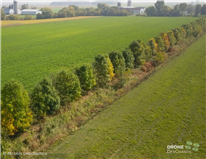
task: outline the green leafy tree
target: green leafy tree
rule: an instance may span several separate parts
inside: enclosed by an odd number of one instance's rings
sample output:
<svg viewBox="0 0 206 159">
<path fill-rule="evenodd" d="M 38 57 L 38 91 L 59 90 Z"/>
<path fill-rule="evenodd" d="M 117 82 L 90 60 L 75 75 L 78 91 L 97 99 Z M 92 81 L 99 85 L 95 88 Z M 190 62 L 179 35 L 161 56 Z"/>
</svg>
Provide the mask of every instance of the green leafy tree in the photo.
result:
<svg viewBox="0 0 206 159">
<path fill-rule="evenodd" d="M 10 20 L 19 20 L 19 16 L 17 15 L 12 14 L 6 17 Z"/>
<path fill-rule="evenodd" d="M 163 16 L 163 11 L 162 13 L 163 8 L 165 5 L 164 1 L 158 1 L 155 3 L 155 7 L 157 11 L 157 15 L 159 16 Z"/>
<path fill-rule="evenodd" d="M 43 15 L 39 13 L 36 15 L 36 19 L 43 19 Z"/>
<path fill-rule="evenodd" d="M 144 55 L 145 53 L 145 49 L 143 41 L 139 40 L 135 40 L 137 41 L 133 41 L 129 46 L 130 49 L 133 53 L 134 58 L 135 58 L 134 62 L 134 66 L 137 67 L 142 64 L 141 59 L 141 55 Z"/>
<path fill-rule="evenodd" d="M 179 5 L 179 9 L 180 9 L 182 13 L 182 17 L 184 14 L 184 10 L 185 12 L 187 8 L 187 4 L 186 3 L 182 3 Z"/>
<path fill-rule="evenodd" d="M 200 13 L 201 11 L 201 4 L 197 4 L 195 10 L 195 15 L 193 15 L 197 17 Z"/>
<path fill-rule="evenodd" d="M 149 16 L 156 16 L 156 14 L 157 12 L 155 7 L 153 6 L 149 6 L 151 7 L 147 7 L 145 11 L 148 17 Z"/>
<path fill-rule="evenodd" d="M 125 60 L 125 65 L 127 69 L 130 68 L 128 69 L 133 69 L 134 67 L 134 58 L 133 53 L 128 49 L 126 49 L 122 51 L 123 56 Z"/>
<path fill-rule="evenodd" d="M 156 56 L 154 58 L 154 62 L 155 66 L 157 66 L 163 62 L 167 59 L 167 56 L 165 52 L 157 52 Z"/>
<path fill-rule="evenodd" d="M 27 91 L 25 90 L 20 82 L 14 80 L 10 80 L 9 82 L 5 84 L 2 90 L 1 95 L 1 101 L 2 99 L 1 108 L 1 124 L 3 128 L 7 131 L 9 135 L 14 135 L 15 132 L 18 132 L 23 131 L 30 126 L 30 124 L 32 121 L 33 117 L 29 108 L 30 100 Z"/>
<path fill-rule="evenodd" d="M 204 4 L 201 8 L 201 15 L 206 15 L 206 4 Z"/>
<path fill-rule="evenodd" d="M 105 87 L 108 83 L 109 82 L 111 81 L 114 76 L 114 72 L 113 74 L 114 69 L 112 64 L 111 61 L 107 55 L 98 55 L 95 59 L 94 66 L 97 79 L 97 83 L 99 87 Z"/>
<path fill-rule="evenodd" d="M 53 17 L 53 13 L 52 9 L 51 9 L 47 7 L 39 9 L 42 11 L 42 14 L 38 13 L 37 15 L 37 19 L 48 19 Z M 39 16 L 39 14 L 40 14 L 40 15 Z"/>
<path fill-rule="evenodd" d="M 170 16 L 170 13 L 172 9 L 169 7 L 165 5 L 162 7 L 162 8 L 160 16 Z"/>
<path fill-rule="evenodd" d="M 32 93 L 31 98 L 31 108 L 36 118 L 39 119 L 42 117 L 44 117 L 48 114 L 53 114 L 58 108 L 59 110 L 60 104 L 60 99 L 57 93 L 57 92 L 52 84 L 52 82 L 50 79 L 46 78 L 43 79 L 43 80 L 36 85 Z"/>
<path fill-rule="evenodd" d="M 176 40 L 176 43 L 179 43 L 182 39 L 183 36 L 181 34 L 181 29 L 180 28 L 176 28 L 172 30 L 173 33 Z"/>
<path fill-rule="evenodd" d="M 187 7 L 188 14 L 192 15 L 196 12 L 195 11 L 196 6 L 191 4 L 190 3 Z"/>
<path fill-rule="evenodd" d="M 76 68 L 75 72 L 79 79 L 81 85 L 81 89 L 85 91 L 91 90 L 96 84 L 96 81 L 94 76 L 93 69 L 91 65 L 83 65 L 83 66 Z"/>
<path fill-rule="evenodd" d="M 148 61 L 152 58 L 152 53 L 151 48 L 147 45 L 145 45 L 145 53 L 144 58 L 147 62 Z"/>
<path fill-rule="evenodd" d="M 174 46 L 176 43 L 177 42 L 175 37 L 174 36 L 173 32 L 172 31 L 168 31 L 167 33 L 169 41 L 171 46 Z"/>
<path fill-rule="evenodd" d="M 1 11 L 1 20 L 5 20 L 6 16 L 6 15 L 3 10 L 2 8 Z"/>
<path fill-rule="evenodd" d="M 76 100 L 81 97 L 81 89 L 79 80 L 77 76 L 73 73 L 69 71 L 65 70 L 58 72 L 53 78 L 53 83 L 57 91 L 60 98 L 62 104 L 65 104 L 67 102 L 71 102 Z"/>
<path fill-rule="evenodd" d="M 123 55 L 120 53 L 115 51 L 111 51 L 113 52 L 109 53 L 109 57 L 112 63 L 114 68 L 114 72 L 117 77 L 123 76 L 124 73 L 126 68 L 125 67 L 125 61 Z"/>
<path fill-rule="evenodd" d="M 202 19 L 197 19 L 196 22 L 196 24 L 200 25 L 202 29 L 202 31 L 206 32 L 204 31 L 206 31 L 206 27 L 205 22 L 206 24 L 206 19 L 204 18 L 200 18 Z"/>
<path fill-rule="evenodd" d="M 186 24 L 181 27 L 185 30 L 186 33 L 186 36 L 185 37 L 193 36 L 193 28 L 191 24 L 190 22 L 190 24 Z"/>
<path fill-rule="evenodd" d="M 156 54 L 158 50 L 158 46 L 154 38 L 152 38 L 148 41 L 147 45 L 149 46 L 153 56 L 156 55 Z"/>
<path fill-rule="evenodd" d="M 163 42 L 164 40 L 165 50 L 168 51 L 170 47 L 170 45 L 169 39 L 167 33 L 160 33 L 160 37 L 161 35 Z"/>
<path fill-rule="evenodd" d="M 192 34 L 194 37 L 198 37 L 200 34 L 201 36 L 202 30 L 201 24 L 200 26 L 197 22 L 198 21 L 190 23 L 193 29 L 193 33 Z"/>
<path fill-rule="evenodd" d="M 158 51 L 165 51 L 165 47 L 164 42 L 161 36 L 158 36 L 154 38 L 158 48 Z"/>
<path fill-rule="evenodd" d="M 178 6 L 178 4 L 173 7 L 175 8 L 170 11 L 171 16 L 180 16 L 179 4 Z"/>
</svg>

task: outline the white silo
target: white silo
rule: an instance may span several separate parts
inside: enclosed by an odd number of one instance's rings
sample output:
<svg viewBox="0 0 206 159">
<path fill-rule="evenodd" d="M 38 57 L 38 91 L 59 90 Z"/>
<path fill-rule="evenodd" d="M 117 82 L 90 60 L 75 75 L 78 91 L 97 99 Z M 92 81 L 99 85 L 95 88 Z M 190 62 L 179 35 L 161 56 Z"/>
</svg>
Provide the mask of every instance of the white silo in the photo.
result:
<svg viewBox="0 0 206 159">
<path fill-rule="evenodd" d="M 131 0 L 128 0 L 127 5 L 127 6 L 131 6 Z"/>
<path fill-rule="evenodd" d="M 18 14 L 18 2 L 15 0 L 13 2 L 14 14 Z"/>
</svg>

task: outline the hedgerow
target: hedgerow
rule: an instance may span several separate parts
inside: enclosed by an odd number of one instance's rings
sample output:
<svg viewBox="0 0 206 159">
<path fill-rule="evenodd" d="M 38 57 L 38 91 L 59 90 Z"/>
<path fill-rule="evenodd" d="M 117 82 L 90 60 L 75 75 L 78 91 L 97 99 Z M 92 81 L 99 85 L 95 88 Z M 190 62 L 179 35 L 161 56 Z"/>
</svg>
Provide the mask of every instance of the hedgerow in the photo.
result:
<svg viewBox="0 0 206 159">
<path fill-rule="evenodd" d="M 93 66 L 87 65 L 75 69 L 76 76 L 73 72 L 66 70 L 60 71 L 50 77 L 51 79 L 46 78 L 37 84 L 31 95 L 31 102 L 27 92 L 19 81 L 12 80 L 5 84 L 2 90 L 1 104 L 2 108 L 1 112 L 2 118 L 2 126 L 9 135 L 14 135 L 16 132 L 23 131 L 30 126 L 33 117 L 29 108 L 30 104 L 35 117 L 43 117 L 47 114 L 53 114 L 60 106 L 59 102 L 61 99 L 61 105 L 66 104 L 76 100 L 81 97 L 81 91 L 82 89 L 86 91 L 91 90 L 96 84 L 100 87 L 105 87 L 115 78 L 121 81 L 121 87 L 125 82 L 123 75 L 124 77 L 125 67 L 132 70 L 134 66 L 137 67 L 141 66 L 141 69 L 146 72 L 150 71 L 153 67 L 158 65 L 166 60 L 168 56 L 167 52 L 171 46 L 175 47 L 174 45 L 179 43 L 186 38 L 192 36 L 193 38 L 198 36 L 205 32 L 205 19 L 199 19 L 193 23 L 187 24 L 166 33 L 162 33 L 154 38 L 151 38 L 146 45 L 140 40 L 133 41 L 129 46 L 130 50 L 128 49 L 122 51 L 122 54 L 116 51 L 112 52 L 108 55 L 100 55 L 96 56 Z M 119 72 L 121 72 L 121 76 L 117 76 Z"/>
</svg>

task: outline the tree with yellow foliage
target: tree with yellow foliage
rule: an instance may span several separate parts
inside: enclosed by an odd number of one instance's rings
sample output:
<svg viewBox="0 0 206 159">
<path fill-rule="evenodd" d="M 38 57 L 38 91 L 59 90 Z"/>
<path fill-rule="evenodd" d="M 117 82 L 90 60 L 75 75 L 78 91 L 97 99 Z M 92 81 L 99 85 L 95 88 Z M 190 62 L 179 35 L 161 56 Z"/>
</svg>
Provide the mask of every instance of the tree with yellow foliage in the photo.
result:
<svg viewBox="0 0 206 159">
<path fill-rule="evenodd" d="M 114 78 L 114 69 L 111 61 L 109 57 L 107 56 L 109 55 L 97 55 L 99 56 L 95 57 L 94 67 L 97 80 L 97 85 L 100 87 L 105 87 L 108 83 L 109 82 Z"/>
<path fill-rule="evenodd" d="M 3 128 L 7 131 L 9 135 L 14 135 L 15 132 L 25 131 L 25 129 L 29 127 L 31 122 L 33 118 L 32 113 L 29 108 L 30 100 L 27 91 L 25 90 L 20 82 L 14 80 L 10 80 L 9 82 L 5 84 L 2 90 L 1 95 L 1 124 Z"/>
</svg>

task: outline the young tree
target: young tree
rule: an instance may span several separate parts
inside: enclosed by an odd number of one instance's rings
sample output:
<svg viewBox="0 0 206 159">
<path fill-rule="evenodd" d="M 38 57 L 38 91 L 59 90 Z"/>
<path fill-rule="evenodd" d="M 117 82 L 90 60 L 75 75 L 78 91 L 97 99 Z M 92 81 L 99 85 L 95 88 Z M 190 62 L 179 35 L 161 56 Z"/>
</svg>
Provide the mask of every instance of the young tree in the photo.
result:
<svg viewBox="0 0 206 159">
<path fill-rule="evenodd" d="M 169 39 L 167 33 L 160 33 L 160 35 L 162 38 L 164 42 L 166 52 L 167 51 L 168 51 L 170 47 L 170 44 Z"/>
<path fill-rule="evenodd" d="M 73 73 L 69 71 L 65 70 L 58 72 L 57 73 L 53 78 L 53 83 L 57 91 L 60 98 L 62 104 L 65 104 L 67 102 L 71 102 L 75 100 L 76 100 L 81 97 L 81 89 L 79 80 L 77 76 Z"/>
<path fill-rule="evenodd" d="M 109 52 L 109 57 L 111 61 L 114 68 L 114 73 L 115 73 L 117 77 L 123 76 L 123 75 L 125 71 L 125 62 L 124 58 L 121 53 L 114 51 L 110 53 Z"/>
<path fill-rule="evenodd" d="M 1 124 L 3 128 L 7 131 L 9 135 L 14 135 L 15 132 L 23 131 L 30 126 L 30 124 L 32 121 L 33 117 L 29 108 L 30 100 L 27 91 L 25 90 L 20 82 L 14 80 L 10 80 L 9 82 L 5 84 L 2 90 L 1 95 L 1 101 L 2 99 L 1 108 Z"/>
<path fill-rule="evenodd" d="M 108 56 L 106 55 L 98 55 L 95 59 L 94 66 L 97 79 L 97 82 L 98 86 L 103 87 L 104 87 L 108 84 L 107 83 L 111 81 L 114 76 L 114 72 L 113 74 L 114 69 L 112 64 Z"/>
<path fill-rule="evenodd" d="M 134 67 L 134 58 L 133 53 L 128 49 L 124 49 L 126 50 L 122 51 L 123 56 L 125 60 L 125 65 L 127 69 L 130 68 L 128 69 L 133 69 Z"/>
<path fill-rule="evenodd" d="M 81 85 L 81 89 L 85 91 L 91 90 L 93 86 L 94 87 L 96 85 L 96 81 L 94 76 L 93 69 L 91 65 L 83 65 L 83 66 L 76 68 L 75 72 L 79 79 Z"/>
<path fill-rule="evenodd" d="M 181 33 L 181 29 L 180 28 L 176 28 L 172 30 L 173 33 L 176 40 L 176 43 L 179 43 L 180 42 L 182 38 Z"/>
<path fill-rule="evenodd" d="M 31 108 L 36 118 L 39 119 L 42 117 L 44 117 L 48 114 L 53 114 L 58 108 L 59 110 L 60 104 L 60 99 L 57 93 L 57 92 L 52 84 L 52 82 L 50 79 L 46 78 L 43 79 L 43 80 L 36 85 L 32 93 L 31 98 Z"/>
<path fill-rule="evenodd" d="M 156 54 L 158 50 L 158 46 L 154 38 L 151 38 L 148 42 L 147 44 L 150 48 L 153 56 L 156 55 Z"/>
<path fill-rule="evenodd" d="M 157 66 L 163 62 L 167 59 L 167 56 L 165 52 L 157 52 L 156 56 L 154 58 L 154 62 L 155 66 Z"/>
<path fill-rule="evenodd" d="M 163 41 L 161 36 L 158 36 L 154 38 L 157 45 L 158 51 L 165 51 L 165 48 L 164 41 Z"/>
<path fill-rule="evenodd" d="M 150 60 L 152 57 L 152 52 L 151 48 L 147 45 L 145 45 L 145 53 L 144 58 L 146 61 L 150 61 Z"/>
<path fill-rule="evenodd" d="M 169 41 L 171 46 L 174 46 L 176 43 L 177 42 L 172 31 L 168 31 L 167 33 Z"/>
<path fill-rule="evenodd" d="M 186 24 L 181 27 L 185 30 L 186 33 L 186 36 L 185 37 L 193 36 L 193 28 L 191 24 L 190 22 L 190 24 Z"/>
<path fill-rule="evenodd" d="M 140 40 L 136 40 L 138 41 L 133 41 L 129 46 L 130 49 L 133 53 L 134 58 L 135 58 L 134 62 L 134 66 L 137 67 L 142 64 L 141 59 L 140 60 L 141 55 L 144 55 L 145 54 L 145 50 L 144 46 L 145 46 L 143 42 Z"/>
<path fill-rule="evenodd" d="M 184 38 L 186 37 L 186 32 L 184 28 L 182 27 L 180 27 L 181 32 L 179 33 L 181 33 L 181 37 Z"/>
</svg>

